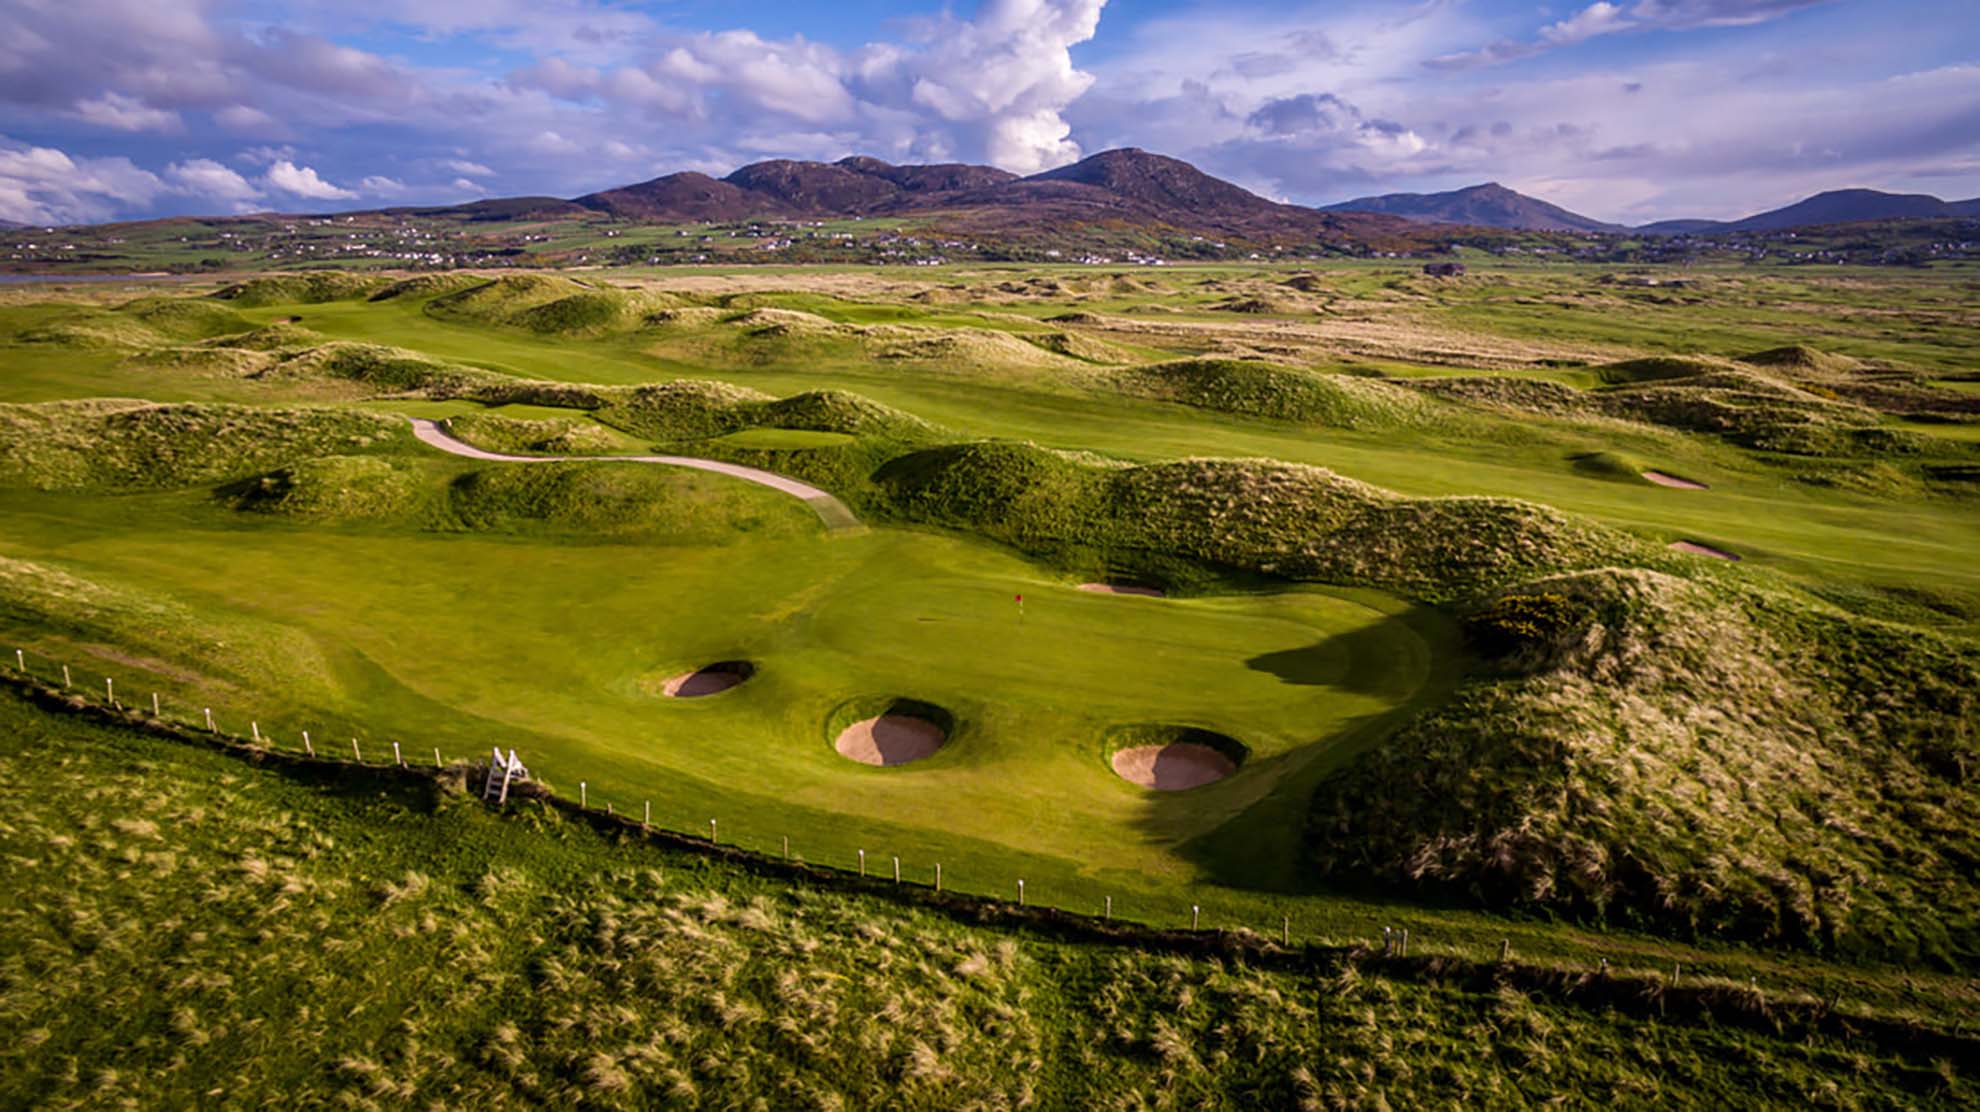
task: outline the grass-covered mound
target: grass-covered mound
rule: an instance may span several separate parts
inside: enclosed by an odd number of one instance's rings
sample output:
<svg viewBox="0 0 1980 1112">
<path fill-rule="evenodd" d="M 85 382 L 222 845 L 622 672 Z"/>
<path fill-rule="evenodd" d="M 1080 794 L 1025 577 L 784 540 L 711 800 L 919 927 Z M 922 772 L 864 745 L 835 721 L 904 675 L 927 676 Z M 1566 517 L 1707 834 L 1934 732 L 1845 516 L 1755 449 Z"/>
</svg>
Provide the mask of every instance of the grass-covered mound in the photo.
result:
<svg viewBox="0 0 1980 1112">
<path fill-rule="evenodd" d="M 535 334 L 576 337 L 600 335 L 637 328 L 652 311 L 679 304 L 675 298 L 550 275 L 522 274 L 504 276 L 438 294 L 424 304 L 426 314 L 443 319 L 518 328 Z"/>
<path fill-rule="evenodd" d="M 147 297 L 112 308 L 89 306 L 68 307 L 17 333 L 22 343 L 80 350 L 120 350 L 145 353 L 183 343 L 200 341 L 252 330 L 255 325 L 229 307 L 206 299 Z"/>
<path fill-rule="evenodd" d="M 1498 669 L 1322 785 L 1313 800 L 1309 844 L 1318 873 L 1495 906 L 1551 910 L 1667 931 L 1727 937 L 1899 960 L 1971 961 L 1980 951 L 1980 790 L 1973 778 L 1980 765 L 1980 649 L 1909 629 L 1841 616 L 1789 599 L 1638 570 L 1606 569 L 1524 583 L 1475 606 L 1467 619 L 1473 644 Z"/>
<path fill-rule="evenodd" d="M 1112 372 L 1107 383 L 1122 393 L 1240 415 L 1341 428 L 1382 428 L 1417 427 L 1437 422 L 1437 404 L 1404 387 L 1360 376 L 1318 374 L 1264 362 L 1202 358 L 1151 364 Z"/>
<path fill-rule="evenodd" d="M 1084 571 L 1156 569 L 1177 558 L 1208 569 L 1268 574 L 1293 579 L 1376 586 L 1431 600 L 1463 598 L 1477 590 L 1546 572 L 1656 557 L 1633 538 L 1537 504 L 1494 498 L 1408 499 L 1316 467 L 1261 460 L 1190 460 L 1134 466 L 1111 464 L 1012 442 L 979 442 L 926 449 L 891 461 L 876 476 L 892 510 L 911 520 L 972 530 Z"/>
<path fill-rule="evenodd" d="M 319 271 L 256 278 L 226 286 L 210 296 L 242 308 L 250 308 L 291 304 L 310 304 L 361 299 L 388 285 L 390 280 L 384 277 L 333 271 Z"/>
<path fill-rule="evenodd" d="M 197 1107 L 217 1088 L 242 1105 L 631 1108 L 708 1104 L 786 1107 L 1091 1107 L 1208 1108 L 1522 1105 L 1601 1092 L 1635 1103 L 1877 1104 L 1908 1096 L 1960 1105 L 1977 1099 L 1964 1068 L 1899 1058 L 1868 1041 L 1639 1018 L 1501 987 L 1391 978 L 1363 965 L 1275 969 L 987 927 L 830 885 L 771 876 L 607 834 L 525 798 L 501 818 L 467 799 L 454 772 L 434 778 L 268 764 L 30 710 L 11 694 L 0 698 L 0 850 L 11 866 L 0 914 L 0 1105 Z"/>
<path fill-rule="evenodd" d="M 124 304 L 116 310 L 118 314 L 139 321 L 158 335 L 175 340 L 200 340 L 250 331 L 255 325 L 230 307 L 204 299 L 159 297 L 150 297 Z"/>
<path fill-rule="evenodd" d="M 489 451 L 508 453 L 539 453 L 559 455 L 588 455 L 621 452 L 638 445 L 612 430 L 587 420 L 562 418 L 528 419 L 510 417 L 495 413 L 472 413 L 451 417 L 444 422 L 447 432 L 460 440 Z"/>
<path fill-rule="evenodd" d="M 401 418 L 361 411 L 325 408 L 284 409 L 212 404 L 157 404 L 116 399 L 0 406 L 0 479 L 44 490 L 99 488 L 159 488 L 214 484 L 317 456 L 405 449 L 412 445 L 410 429 Z"/>
<path fill-rule="evenodd" d="M 220 493 L 239 509 L 294 517 L 330 520 L 398 519 L 407 515 L 422 501 L 424 485 L 420 473 L 394 460 L 373 456 L 326 456 L 306 460 L 227 486 Z"/>
<path fill-rule="evenodd" d="M 446 490 L 442 524 L 476 532 L 525 532 L 549 530 L 592 537 L 634 538 L 703 545 L 728 543 L 742 536 L 793 535 L 815 530 L 817 521 L 807 508 L 779 492 L 700 471 L 630 463 L 590 462 L 546 462 L 523 465 L 493 465 L 461 475 Z"/>
</svg>

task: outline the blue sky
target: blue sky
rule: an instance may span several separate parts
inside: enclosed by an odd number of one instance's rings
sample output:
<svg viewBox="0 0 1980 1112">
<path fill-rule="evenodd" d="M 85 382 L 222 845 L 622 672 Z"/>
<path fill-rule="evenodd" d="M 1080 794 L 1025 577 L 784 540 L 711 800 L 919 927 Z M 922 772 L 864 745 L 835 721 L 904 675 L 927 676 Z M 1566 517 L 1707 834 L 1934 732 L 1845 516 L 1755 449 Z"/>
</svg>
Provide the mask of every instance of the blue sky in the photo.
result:
<svg viewBox="0 0 1980 1112">
<path fill-rule="evenodd" d="M 776 5 L 598 0 L 262 0 L 10 0 L 0 7 L 0 219 L 39 223 L 264 210 L 313 211 L 540 193 L 569 196 L 689 168 L 719 174 L 755 159 L 870 154 L 896 161 L 976 160 L 1028 173 L 1118 145 L 1169 153 L 1272 197 L 1316 205 L 1374 192 L 1440 190 L 1492 179 L 1599 218 L 1624 222 L 1747 215 L 1830 187 L 1865 186 L 1962 198 L 1980 195 L 1980 4 L 1968 0 L 1640 0 L 1257 3 L 1246 0 L 993 0 L 945 5 L 896 0 Z"/>
</svg>

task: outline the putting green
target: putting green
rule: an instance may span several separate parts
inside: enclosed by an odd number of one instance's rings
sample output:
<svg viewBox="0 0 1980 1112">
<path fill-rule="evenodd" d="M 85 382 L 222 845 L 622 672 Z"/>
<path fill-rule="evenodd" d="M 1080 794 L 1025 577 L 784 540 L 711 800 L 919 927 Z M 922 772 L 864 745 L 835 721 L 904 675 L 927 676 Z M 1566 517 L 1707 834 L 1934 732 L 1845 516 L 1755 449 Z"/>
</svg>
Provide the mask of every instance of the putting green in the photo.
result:
<svg viewBox="0 0 1980 1112">
<path fill-rule="evenodd" d="M 1255 828 L 1259 864 L 1291 860 L 1308 782 L 1390 712 L 1439 693 L 1450 655 L 1442 626 L 1379 594 L 1312 589 L 1183 600 L 1086 593 L 988 545 L 894 528 L 829 538 L 816 526 L 714 546 L 586 542 L 569 536 L 520 537 L 300 525 L 234 513 L 195 493 L 81 499 L 14 492 L 0 499 L 16 528 L 3 555 L 56 564 L 79 575 L 185 601 L 197 614 L 234 615 L 303 633 L 328 662 L 308 692 L 241 691 L 229 718 L 251 715 L 280 740 L 354 732 L 465 757 L 498 742 L 520 748 L 534 770 L 569 791 L 582 779 L 593 799 L 658 800 L 676 826 L 718 796 L 731 823 L 795 830 L 818 847 L 818 814 L 920 831 L 936 852 L 946 838 L 1152 874 L 1248 883 L 1241 861 L 1204 868 L 1183 847 L 1232 823 Z M 1109 728 L 1147 720 L 1196 725 L 1238 737 L 1253 754 L 1239 774 L 1176 801 L 1122 782 L 1109 767 Z M 849 699 L 894 696 L 929 701 L 955 717 L 942 750 L 909 766 L 876 769 L 845 760 L 833 750 L 832 713 Z M 751 680 L 713 699 L 665 698 L 666 679 L 722 659 L 754 663 Z M 121 630 L 81 630 L 66 647 L 27 627 L 53 653 L 90 639 L 122 644 Z M 803 505 L 762 490 L 763 511 L 809 517 Z M 149 668 L 118 682 L 173 686 L 167 668 Z M 143 648 L 172 664 L 170 643 Z"/>
</svg>

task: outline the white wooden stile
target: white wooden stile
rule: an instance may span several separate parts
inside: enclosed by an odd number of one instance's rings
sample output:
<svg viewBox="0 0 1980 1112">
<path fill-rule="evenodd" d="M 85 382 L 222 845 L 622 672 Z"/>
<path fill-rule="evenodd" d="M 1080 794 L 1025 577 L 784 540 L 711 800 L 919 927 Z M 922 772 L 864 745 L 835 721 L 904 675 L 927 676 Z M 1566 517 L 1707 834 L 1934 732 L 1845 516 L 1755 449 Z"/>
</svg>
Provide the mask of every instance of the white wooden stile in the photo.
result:
<svg viewBox="0 0 1980 1112">
<path fill-rule="evenodd" d="M 505 805 L 511 783 L 530 780 L 529 772 L 520 760 L 512 747 L 505 757 L 501 747 L 492 747 L 492 757 L 484 786 L 483 801 L 493 800 L 499 805 Z"/>
</svg>

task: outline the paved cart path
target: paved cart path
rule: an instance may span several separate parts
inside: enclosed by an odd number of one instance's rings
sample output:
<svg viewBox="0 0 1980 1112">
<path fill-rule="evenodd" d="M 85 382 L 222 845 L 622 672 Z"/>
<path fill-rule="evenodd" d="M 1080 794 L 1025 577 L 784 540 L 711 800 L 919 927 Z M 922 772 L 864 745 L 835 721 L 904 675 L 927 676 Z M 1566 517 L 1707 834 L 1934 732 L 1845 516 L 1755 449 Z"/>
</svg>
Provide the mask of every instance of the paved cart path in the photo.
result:
<svg viewBox="0 0 1980 1112">
<path fill-rule="evenodd" d="M 418 440 L 448 453 L 478 460 L 527 463 L 572 461 L 639 462 L 692 468 L 731 476 L 785 493 L 804 501 L 817 515 L 830 531 L 856 530 L 861 527 L 857 517 L 841 500 L 820 488 L 771 472 L 737 464 L 692 457 L 661 455 L 592 456 L 522 456 L 486 451 L 452 437 L 433 420 L 409 417 Z"/>
</svg>

